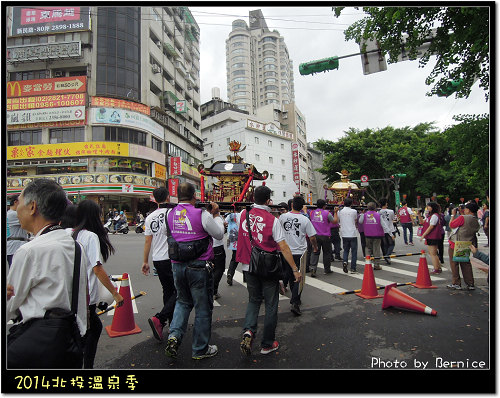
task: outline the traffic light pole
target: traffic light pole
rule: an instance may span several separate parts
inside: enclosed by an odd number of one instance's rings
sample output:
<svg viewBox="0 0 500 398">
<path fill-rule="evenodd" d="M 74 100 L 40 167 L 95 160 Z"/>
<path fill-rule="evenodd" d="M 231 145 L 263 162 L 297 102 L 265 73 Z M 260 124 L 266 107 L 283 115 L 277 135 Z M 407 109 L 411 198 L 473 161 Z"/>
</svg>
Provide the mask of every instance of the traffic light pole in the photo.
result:
<svg viewBox="0 0 500 398">
<path fill-rule="evenodd" d="M 406 176 L 406 174 L 395 174 L 391 178 L 373 179 L 368 180 L 371 181 L 391 181 L 394 185 L 395 189 L 394 194 L 395 192 L 395 203 L 396 211 L 400 206 L 399 207 L 400 201 L 400 197 L 399 188 L 400 178 Z M 352 180 L 352 182 L 361 182 L 361 180 Z"/>
</svg>

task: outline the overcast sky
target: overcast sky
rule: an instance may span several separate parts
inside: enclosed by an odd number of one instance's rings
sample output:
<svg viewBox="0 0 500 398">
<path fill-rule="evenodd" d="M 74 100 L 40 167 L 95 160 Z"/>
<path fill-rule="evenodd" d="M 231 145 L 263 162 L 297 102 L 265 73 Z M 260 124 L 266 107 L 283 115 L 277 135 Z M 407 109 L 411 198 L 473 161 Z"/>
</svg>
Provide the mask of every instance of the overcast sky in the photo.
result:
<svg viewBox="0 0 500 398">
<path fill-rule="evenodd" d="M 351 8 L 344 9 L 341 18 L 335 18 L 331 7 L 260 7 L 257 2 L 254 7 L 189 7 L 200 28 L 201 75 L 201 103 L 210 101 L 212 87 L 220 87 L 222 100 L 227 101 L 225 42 L 231 30 L 231 24 L 236 19 L 243 19 L 248 23 L 249 10 L 261 9 L 269 28 L 278 30 L 287 45 L 294 69 L 295 99 L 297 106 L 306 118 L 308 142 L 313 142 L 321 138 L 336 141 L 351 127 L 359 129 L 414 126 L 422 122 L 434 122 L 440 130 L 455 123 L 451 117 L 458 114 L 478 114 L 489 113 L 490 103 L 485 101 L 484 92 L 476 82 L 468 99 L 456 99 L 454 95 L 447 98 L 425 95 L 430 89 L 424 83 L 434 64 L 433 57 L 425 68 L 419 68 L 418 61 L 407 61 L 388 65 L 387 71 L 367 75 L 363 75 L 360 56 L 341 59 L 339 69 L 306 76 L 299 75 L 299 64 L 328 57 L 348 55 L 359 52 L 359 46 L 353 41 L 346 42 L 343 31 L 353 22 L 363 15 L 362 11 Z"/>
</svg>

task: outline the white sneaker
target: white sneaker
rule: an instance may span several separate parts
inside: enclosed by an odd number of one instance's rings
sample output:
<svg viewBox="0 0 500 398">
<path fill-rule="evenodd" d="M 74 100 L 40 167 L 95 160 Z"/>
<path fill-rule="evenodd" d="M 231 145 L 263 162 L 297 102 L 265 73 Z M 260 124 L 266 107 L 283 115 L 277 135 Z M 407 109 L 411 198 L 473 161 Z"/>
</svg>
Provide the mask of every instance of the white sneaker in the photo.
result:
<svg viewBox="0 0 500 398">
<path fill-rule="evenodd" d="M 218 349 L 216 345 L 209 345 L 207 350 L 205 354 L 200 355 L 196 356 L 193 356 L 192 359 L 194 359 L 198 360 L 215 356 L 218 352 Z"/>
</svg>

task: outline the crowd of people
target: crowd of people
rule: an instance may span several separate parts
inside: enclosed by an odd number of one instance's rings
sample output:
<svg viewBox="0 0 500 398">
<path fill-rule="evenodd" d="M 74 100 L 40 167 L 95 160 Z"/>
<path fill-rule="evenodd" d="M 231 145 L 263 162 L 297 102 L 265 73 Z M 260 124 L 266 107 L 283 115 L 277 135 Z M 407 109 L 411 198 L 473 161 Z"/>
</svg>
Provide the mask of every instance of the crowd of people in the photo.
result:
<svg viewBox="0 0 500 398">
<path fill-rule="evenodd" d="M 154 338 L 160 341 L 166 340 L 165 355 L 175 358 L 185 335 L 190 314 L 195 309 L 191 348 L 192 359 L 198 360 L 218 355 L 218 346 L 210 344 L 214 300 L 221 297 L 219 288 L 227 263 L 224 236 L 227 231 L 227 246 L 232 252 L 227 273 L 227 285 L 232 286 L 236 268 L 240 263 L 249 296 L 239 346 L 245 356 L 251 355 L 253 343 L 258 334 L 258 314 L 263 303 L 265 311 L 264 322 L 260 336 L 260 353 L 264 355 L 280 349 L 276 334 L 279 295 L 290 289 L 290 310 L 296 317 L 301 315 L 302 271 L 317 279 L 319 259 L 321 252 L 325 274 L 330 274 L 333 260 L 341 260 L 343 273 L 357 274 L 358 254 L 358 236 L 363 255 L 373 256 L 374 270 L 382 270 L 381 259 L 390 264 L 399 224 L 403 227 L 404 245 L 413 245 L 413 230 L 416 216 L 420 239 L 427 245 L 433 268 L 431 274 L 442 273 L 444 238 L 448 235 L 449 246 L 448 251 L 452 280 L 447 288 L 462 289 L 461 278 L 465 284 L 464 290 L 475 290 L 471 261 L 459 261 L 454 253 L 457 242 L 470 241 L 472 255 L 489 264 L 489 257 L 478 250 L 477 235 L 481 225 L 487 237 L 489 229 L 489 211 L 486 203 L 478 219 L 478 204 L 471 201 L 462 206 L 449 205 L 443 212 L 437 203 L 429 202 L 423 210 L 412 211 L 404 201 L 395 213 L 390 207 L 387 199 L 371 202 L 363 209 L 353 209 L 351 197 L 331 212 L 323 199 L 318 200 L 315 209 L 308 210 L 303 197 L 299 195 L 282 204 L 278 214 L 271 206 L 271 189 L 263 184 L 254 190 L 254 205 L 239 212 L 231 212 L 223 217 L 217 204 L 213 202 L 205 209 L 196 207 L 195 188 L 191 183 L 182 183 L 178 189 L 179 202 L 174 208 L 169 203 L 168 190 L 163 187 L 155 189 L 153 194 L 157 207 L 143 220 L 145 238 L 141 269 L 145 276 L 151 272 L 150 257 L 162 288 L 162 309 L 148 319 Z M 7 317 L 14 322 L 8 337 L 8 367 L 77 367 L 92 368 L 102 327 L 96 312 L 99 283 L 107 289 L 119 307 L 123 300 L 102 266 L 115 251 L 102 224 L 99 204 L 88 199 L 73 206 L 58 183 L 47 179 L 36 179 L 25 187 L 21 194 L 9 197 L 7 253 L 9 267 L 7 281 Z M 54 359 L 54 355 L 47 355 L 53 362 L 45 361 L 43 352 L 35 350 L 24 358 L 19 353 L 19 343 L 38 320 L 45 318 L 51 309 L 71 311 L 80 332 L 82 356 L 81 363 Z M 262 261 L 277 257 L 282 270 L 272 277 L 263 276 L 258 269 Z M 79 259 L 82 272 L 78 276 L 79 293 L 76 308 L 72 302 L 73 273 Z M 75 244 L 81 248 L 81 256 L 77 254 Z"/>
</svg>

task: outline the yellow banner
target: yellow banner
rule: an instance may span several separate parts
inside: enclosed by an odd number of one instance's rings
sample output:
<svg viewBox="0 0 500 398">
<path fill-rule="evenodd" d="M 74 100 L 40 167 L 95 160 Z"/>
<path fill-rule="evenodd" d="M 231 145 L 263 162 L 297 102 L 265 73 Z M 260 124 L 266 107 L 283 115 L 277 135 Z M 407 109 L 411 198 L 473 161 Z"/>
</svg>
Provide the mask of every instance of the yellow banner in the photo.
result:
<svg viewBox="0 0 500 398">
<path fill-rule="evenodd" d="M 155 162 L 154 165 L 154 173 L 155 171 L 154 177 L 159 179 L 164 180 L 166 179 L 166 167 Z"/>
<path fill-rule="evenodd" d="M 28 159 L 50 158 L 73 157 L 100 156 L 129 156 L 129 144 L 125 143 L 111 142 L 78 142 L 76 143 L 69 143 L 51 144 L 39 145 L 9 146 L 7 149 L 7 160 Z"/>
<path fill-rule="evenodd" d="M 200 174 L 196 168 L 187 164 L 183 162 L 181 162 L 182 164 L 182 171 L 194 177 L 199 178 L 200 178 Z"/>
</svg>

